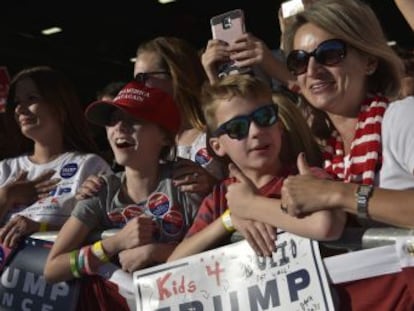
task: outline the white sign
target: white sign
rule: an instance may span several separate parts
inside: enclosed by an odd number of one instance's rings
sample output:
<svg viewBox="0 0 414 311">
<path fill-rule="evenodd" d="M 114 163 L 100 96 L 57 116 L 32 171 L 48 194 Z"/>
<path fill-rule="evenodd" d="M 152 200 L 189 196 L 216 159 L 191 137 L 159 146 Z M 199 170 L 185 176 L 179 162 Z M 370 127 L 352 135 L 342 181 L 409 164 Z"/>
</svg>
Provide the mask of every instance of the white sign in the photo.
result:
<svg viewBox="0 0 414 311">
<path fill-rule="evenodd" d="M 277 243 L 277 251 L 273 253 L 273 257 L 264 259 L 256 256 L 246 241 L 242 241 L 173 262 L 135 272 L 133 276 L 135 294 L 137 305 L 137 310 L 144 311 L 155 310 L 159 311 L 244 310 L 284 310 L 295 311 L 334 310 L 327 279 L 320 255 L 317 242 L 283 232 L 278 234 Z"/>
</svg>

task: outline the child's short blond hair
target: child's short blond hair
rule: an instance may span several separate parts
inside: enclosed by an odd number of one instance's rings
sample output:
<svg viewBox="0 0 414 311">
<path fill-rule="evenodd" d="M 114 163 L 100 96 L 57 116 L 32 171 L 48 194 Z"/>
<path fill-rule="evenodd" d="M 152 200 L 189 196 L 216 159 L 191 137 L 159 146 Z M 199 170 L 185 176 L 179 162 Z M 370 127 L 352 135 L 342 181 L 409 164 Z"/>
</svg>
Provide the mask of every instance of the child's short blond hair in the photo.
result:
<svg viewBox="0 0 414 311">
<path fill-rule="evenodd" d="M 222 79 L 211 85 L 209 84 L 204 86 L 202 90 L 202 107 L 208 130 L 211 134 L 218 126 L 215 116 L 217 108 L 217 104 L 219 100 L 229 100 L 233 97 L 236 96 L 244 98 L 250 98 L 254 99 L 261 98 L 268 100 L 270 103 L 272 100 L 272 90 L 266 83 L 256 78 L 246 75 L 231 75 Z"/>
</svg>

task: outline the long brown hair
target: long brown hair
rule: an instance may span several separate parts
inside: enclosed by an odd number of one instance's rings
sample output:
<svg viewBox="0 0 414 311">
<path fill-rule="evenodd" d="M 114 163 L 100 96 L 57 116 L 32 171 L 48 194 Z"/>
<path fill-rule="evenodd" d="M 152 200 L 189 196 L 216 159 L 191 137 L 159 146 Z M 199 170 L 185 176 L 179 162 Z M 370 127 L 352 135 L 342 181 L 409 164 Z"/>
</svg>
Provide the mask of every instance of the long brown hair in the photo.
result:
<svg viewBox="0 0 414 311">
<path fill-rule="evenodd" d="M 200 105 L 200 99 L 201 87 L 207 78 L 204 70 L 202 66 L 200 58 L 196 49 L 183 39 L 172 37 L 158 37 L 140 45 L 137 50 L 137 55 L 143 52 L 153 52 L 160 56 L 162 67 L 169 71 L 171 75 L 173 87 L 173 95 L 175 100 L 184 114 L 184 118 L 188 121 L 191 126 L 201 131 L 205 130 L 205 124 Z"/>
<path fill-rule="evenodd" d="M 46 66 L 38 66 L 25 69 L 17 73 L 11 81 L 6 110 L 7 113 L 13 113 L 16 106 L 14 101 L 17 82 L 27 78 L 31 79 L 36 86 L 40 94 L 44 99 L 45 103 L 49 108 L 61 122 L 63 135 L 63 143 L 65 151 L 96 152 L 97 150 L 89 134 L 80 101 L 73 86 L 61 72 Z"/>
</svg>

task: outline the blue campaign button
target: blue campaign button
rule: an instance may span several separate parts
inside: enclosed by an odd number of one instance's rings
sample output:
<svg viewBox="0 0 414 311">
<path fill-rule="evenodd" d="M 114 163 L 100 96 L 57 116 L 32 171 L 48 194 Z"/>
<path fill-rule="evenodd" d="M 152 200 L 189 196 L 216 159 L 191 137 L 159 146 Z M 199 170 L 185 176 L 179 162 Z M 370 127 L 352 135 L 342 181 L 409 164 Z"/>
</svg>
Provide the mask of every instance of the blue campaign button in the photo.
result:
<svg viewBox="0 0 414 311">
<path fill-rule="evenodd" d="M 60 175 L 62 178 L 70 178 L 75 175 L 78 170 L 78 167 L 77 163 L 69 163 L 65 165 L 61 168 Z"/>
</svg>

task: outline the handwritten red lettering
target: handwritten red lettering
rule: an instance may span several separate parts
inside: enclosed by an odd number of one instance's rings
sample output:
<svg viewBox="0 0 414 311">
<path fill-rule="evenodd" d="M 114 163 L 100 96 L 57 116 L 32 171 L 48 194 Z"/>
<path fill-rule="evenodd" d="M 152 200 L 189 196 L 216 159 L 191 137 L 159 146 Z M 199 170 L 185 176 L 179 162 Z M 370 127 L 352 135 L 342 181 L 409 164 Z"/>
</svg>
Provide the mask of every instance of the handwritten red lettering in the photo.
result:
<svg viewBox="0 0 414 311">
<path fill-rule="evenodd" d="M 220 285 L 220 273 L 225 271 L 224 270 L 220 268 L 220 264 L 217 260 L 215 263 L 215 267 L 212 269 L 210 265 L 207 265 L 206 267 L 207 271 L 207 275 L 209 276 L 214 275 L 216 276 L 216 282 L 219 287 Z"/>
</svg>

